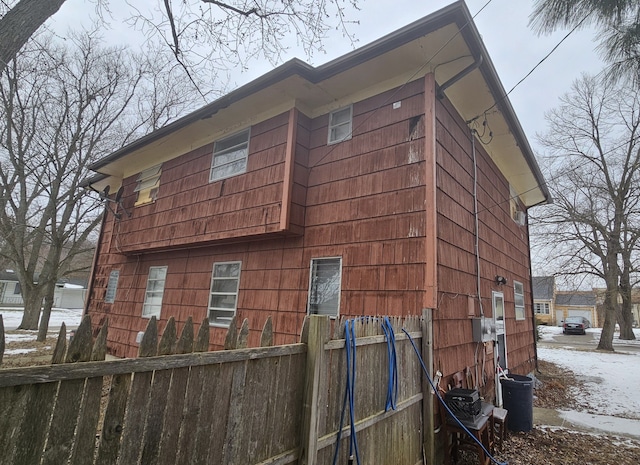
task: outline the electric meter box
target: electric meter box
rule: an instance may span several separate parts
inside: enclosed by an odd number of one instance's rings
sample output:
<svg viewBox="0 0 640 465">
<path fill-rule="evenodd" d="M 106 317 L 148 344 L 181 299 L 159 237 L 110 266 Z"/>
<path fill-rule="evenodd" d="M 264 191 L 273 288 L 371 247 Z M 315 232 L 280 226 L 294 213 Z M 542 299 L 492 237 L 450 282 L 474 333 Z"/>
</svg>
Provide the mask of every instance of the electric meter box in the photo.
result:
<svg viewBox="0 0 640 465">
<path fill-rule="evenodd" d="M 472 326 L 473 342 L 487 342 L 495 340 L 495 328 L 492 319 L 483 317 L 478 317 L 472 318 Z"/>
</svg>

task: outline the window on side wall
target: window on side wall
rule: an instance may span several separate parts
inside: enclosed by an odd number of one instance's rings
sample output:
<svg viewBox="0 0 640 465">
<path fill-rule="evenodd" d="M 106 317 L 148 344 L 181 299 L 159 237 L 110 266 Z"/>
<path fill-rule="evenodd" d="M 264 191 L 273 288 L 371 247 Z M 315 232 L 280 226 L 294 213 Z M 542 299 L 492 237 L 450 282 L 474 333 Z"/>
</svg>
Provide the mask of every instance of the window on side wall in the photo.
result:
<svg viewBox="0 0 640 465">
<path fill-rule="evenodd" d="M 238 295 L 241 269 L 241 261 L 227 262 L 214 263 L 212 275 L 210 298 L 208 312 L 209 310 L 209 320 L 212 324 L 228 327 L 237 310 Z"/>
<path fill-rule="evenodd" d="M 308 314 L 328 315 L 334 317 L 339 315 L 341 284 L 341 264 L 342 260 L 340 257 L 326 258 L 311 259 L 310 280 L 308 298 Z"/>
<path fill-rule="evenodd" d="M 154 266 L 149 268 L 149 272 L 143 308 L 142 316 L 149 318 L 153 316 L 159 317 L 161 312 L 162 302 L 167 272 L 167 266 Z"/>
<path fill-rule="evenodd" d="M 337 143 L 346 140 L 351 139 L 352 135 L 352 106 L 350 106 L 331 112 L 329 116 L 328 137 L 328 144 Z"/>
<path fill-rule="evenodd" d="M 106 292 L 104 301 L 107 303 L 114 303 L 116 294 L 119 277 L 119 270 L 112 270 L 110 273 Z"/>
<path fill-rule="evenodd" d="M 539 303 L 534 303 L 534 310 L 536 314 L 541 314 L 548 315 L 550 312 L 550 308 L 549 303 L 543 302 L 537 302 Z"/>
<path fill-rule="evenodd" d="M 514 281 L 514 292 L 515 310 L 515 314 L 516 320 L 525 320 L 524 301 L 524 288 L 522 283 Z"/>
<path fill-rule="evenodd" d="M 141 172 L 138 176 L 135 191 L 137 194 L 137 199 L 135 203 L 135 206 L 141 205 L 153 202 L 156 200 L 160 183 L 160 178 L 162 170 L 162 164 L 158 164 Z"/>
<path fill-rule="evenodd" d="M 246 172 L 249 140 L 250 136 L 250 129 L 245 130 L 215 142 L 210 173 L 210 182 L 220 180 Z"/>
</svg>

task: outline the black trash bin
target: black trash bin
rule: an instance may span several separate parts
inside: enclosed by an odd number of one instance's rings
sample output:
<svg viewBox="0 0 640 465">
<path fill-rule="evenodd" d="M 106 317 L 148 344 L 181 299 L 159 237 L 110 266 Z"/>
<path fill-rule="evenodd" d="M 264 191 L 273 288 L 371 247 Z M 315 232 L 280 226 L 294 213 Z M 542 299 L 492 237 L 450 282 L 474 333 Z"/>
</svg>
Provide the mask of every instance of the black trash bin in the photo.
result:
<svg viewBox="0 0 640 465">
<path fill-rule="evenodd" d="M 524 432 L 531 431 L 533 427 L 533 388 L 534 382 L 530 377 L 513 374 L 509 374 L 508 379 L 504 378 L 500 378 L 502 389 L 502 395 L 504 408 L 508 410 L 508 429 L 515 432 Z"/>
</svg>

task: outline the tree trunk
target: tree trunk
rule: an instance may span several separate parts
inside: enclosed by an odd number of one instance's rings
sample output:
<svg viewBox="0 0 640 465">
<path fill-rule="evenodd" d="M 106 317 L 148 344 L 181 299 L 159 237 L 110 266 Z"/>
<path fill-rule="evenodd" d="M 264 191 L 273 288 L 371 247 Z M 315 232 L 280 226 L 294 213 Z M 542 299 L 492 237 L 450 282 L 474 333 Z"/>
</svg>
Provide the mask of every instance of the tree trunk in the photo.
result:
<svg viewBox="0 0 640 465">
<path fill-rule="evenodd" d="M 623 267 L 621 271 L 620 282 L 620 293 L 622 300 L 617 320 L 620 327 L 619 339 L 624 340 L 636 340 L 633 330 L 632 297 L 631 272 L 632 268 L 631 251 L 629 246 L 623 255 Z"/>
<path fill-rule="evenodd" d="M 4 67 L 8 62 L 15 58 L 16 54 L 42 24 L 51 16 L 57 12 L 65 0 L 20 0 L 0 21 L 0 67 Z"/>
<path fill-rule="evenodd" d="M 599 350 L 613 351 L 613 339 L 615 330 L 617 301 L 616 297 L 617 293 L 617 285 L 612 288 L 608 283 L 603 306 L 604 310 L 605 318 L 601 335 L 597 348 Z"/>
<path fill-rule="evenodd" d="M 45 342 L 48 330 L 51 312 L 53 305 L 54 301 L 55 285 L 55 281 L 52 281 L 46 286 L 44 300 L 44 304 L 40 321 L 39 329 L 37 339 L 38 342 Z"/>
<path fill-rule="evenodd" d="M 37 330 L 42 308 L 42 296 L 37 289 L 32 289 L 31 292 L 23 292 L 24 300 L 24 308 L 23 317 L 18 329 L 31 330 Z"/>
</svg>

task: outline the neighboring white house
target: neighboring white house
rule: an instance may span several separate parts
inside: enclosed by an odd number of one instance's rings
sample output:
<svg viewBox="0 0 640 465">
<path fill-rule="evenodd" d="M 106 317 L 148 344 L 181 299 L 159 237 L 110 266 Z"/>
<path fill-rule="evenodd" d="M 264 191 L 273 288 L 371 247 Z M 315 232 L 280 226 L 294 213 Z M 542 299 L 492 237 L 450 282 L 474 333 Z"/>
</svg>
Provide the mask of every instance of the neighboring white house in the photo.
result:
<svg viewBox="0 0 640 465">
<path fill-rule="evenodd" d="M 57 283 L 54 295 L 54 301 L 53 306 L 56 308 L 66 308 L 70 309 L 83 308 L 87 292 L 86 283 L 81 280 L 64 280 Z M 0 306 L 14 307 L 20 307 L 24 304 L 21 289 L 21 287 L 15 272 L 11 270 L 4 270 L 0 272 Z"/>
</svg>

